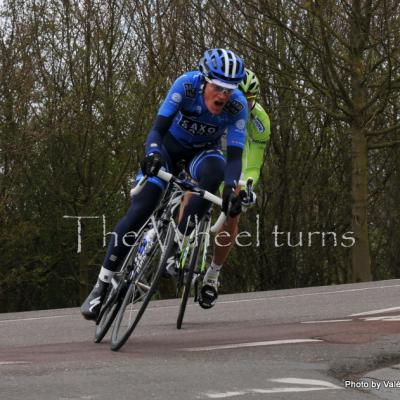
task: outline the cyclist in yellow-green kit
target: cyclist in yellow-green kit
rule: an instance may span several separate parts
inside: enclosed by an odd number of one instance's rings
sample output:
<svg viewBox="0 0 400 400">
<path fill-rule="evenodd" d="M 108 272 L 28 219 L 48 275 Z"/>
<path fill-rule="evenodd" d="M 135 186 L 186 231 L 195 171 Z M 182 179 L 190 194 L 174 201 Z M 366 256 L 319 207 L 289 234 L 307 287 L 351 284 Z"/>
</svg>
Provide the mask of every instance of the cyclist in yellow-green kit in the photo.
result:
<svg viewBox="0 0 400 400">
<path fill-rule="evenodd" d="M 261 105 L 257 102 L 260 91 L 260 86 L 258 78 L 251 70 L 245 68 L 246 76 L 239 85 L 239 89 L 245 94 L 247 100 L 249 112 L 249 118 L 246 126 L 247 138 L 243 152 L 242 161 L 242 181 L 253 177 L 253 187 L 257 184 L 263 162 L 266 145 L 270 136 L 270 120 L 268 115 Z M 205 274 L 199 300 L 200 305 L 204 308 L 210 308 L 214 306 L 218 295 L 218 279 L 220 271 L 228 256 L 235 241 L 238 231 L 238 226 L 240 215 L 240 210 L 238 210 L 236 215 L 229 217 L 220 231 L 225 233 L 217 236 L 212 261 Z M 256 197 L 255 193 L 252 193 L 241 201 L 244 206 L 255 204 Z M 237 188 L 238 193 L 241 188 Z"/>
</svg>

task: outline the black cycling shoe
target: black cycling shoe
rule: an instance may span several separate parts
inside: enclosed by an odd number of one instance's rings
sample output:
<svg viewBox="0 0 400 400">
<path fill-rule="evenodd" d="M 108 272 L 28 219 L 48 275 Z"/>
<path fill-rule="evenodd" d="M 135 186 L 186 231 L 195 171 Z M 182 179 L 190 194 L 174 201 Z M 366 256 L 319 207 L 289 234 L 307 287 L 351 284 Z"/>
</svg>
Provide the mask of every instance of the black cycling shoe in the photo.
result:
<svg viewBox="0 0 400 400">
<path fill-rule="evenodd" d="M 217 288 L 213 286 L 208 284 L 206 284 L 201 288 L 198 301 L 200 306 L 204 309 L 208 309 L 212 308 L 215 304 L 218 296 Z"/>
<path fill-rule="evenodd" d="M 99 279 L 93 289 L 84 302 L 81 306 L 80 310 L 83 317 L 88 320 L 96 320 L 98 316 L 103 302 L 106 295 L 109 284 L 102 281 Z"/>
</svg>

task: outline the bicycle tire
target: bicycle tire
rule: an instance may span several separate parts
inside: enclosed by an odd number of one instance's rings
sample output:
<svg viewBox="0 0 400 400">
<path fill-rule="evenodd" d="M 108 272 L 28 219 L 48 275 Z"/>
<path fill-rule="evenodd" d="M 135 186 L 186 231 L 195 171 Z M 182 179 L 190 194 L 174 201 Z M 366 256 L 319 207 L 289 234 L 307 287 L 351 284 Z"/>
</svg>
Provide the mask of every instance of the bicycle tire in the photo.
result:
<svg viewBox="0 0 400 400">
<path fill-rule="evenodd" d="M 158 283 L 166 266 L 167 257 L 174 243 L 174 232 L 171 226 L 169 226 L 165 237 L 164 246 L 164 250 L 151 278 L 151 282 L 149 282 L 148 290 L 142 298 L 135 298 L 138 288 L 141 289 L 139 284 L 132 281 L 129 286 L 117 315 L 111 338 L 111 350 L 117 351 L 124 345 L 131 335 L 142 317 L 152 297 L 158 286 Z M 141 300 L 139 308 L 136 311 L 136 316 L 128 321 L 128 325 L 125 330 L 125 332 L 120 335 L 120 331 L 122 327 L 122 323 L 128 306 L 137 304 Z M 146 272 L 152 272 L 148 269 L 155 266 L 151 263 L 147 263 L 142 269 L 141 277 Z"/>
<path fill-rule="evenodd" d="M 110 288 L 106 296 L 106 299 L 100 311 L 99 317 L 97 318 L 94 342 L 99 344 L 107 333 L 115 319 L 124 298 L 127 288 L 126 278 L 129 272 L 129 268 L 132 264 L 132 261 L 143 238 L 146 233 L 146 229 L 143 228 L 131 250 L 128 253 L 123 260 L 121 264 L 120 271 L 114 276 L 120 276 L 120 279 L 115 288 L 110 283 Z"/>
<path fill-rule="evenodd" d="M 181 299 L 181 303 L 176 324 L 177 329 L 181 329 L 186 308 L 192 287 L 192 282 L 195 268 L 198 263 L 199 255 L 201 250 L 204 243 L 204 235 L 201 235 L 201 240 L 198 246 L 194 247 L 191 253 L 188 270 L 186 273 Z M 200 225 L 200 233 L 204 229 L 205 221 L 203 220 Z"/>
<path fill-rule="evenodd" d="M 123 292 L 123 286 L 125 283 L 121 281 L 116 288 L 112 288 L 106 299 L 105 304 L 100 313 L 96 327 L 94 342 L 99 344 L 105 336 L 109 330 L 115 318 L 122 303 L 123 297 L 120 292 Z"/>
</svg>

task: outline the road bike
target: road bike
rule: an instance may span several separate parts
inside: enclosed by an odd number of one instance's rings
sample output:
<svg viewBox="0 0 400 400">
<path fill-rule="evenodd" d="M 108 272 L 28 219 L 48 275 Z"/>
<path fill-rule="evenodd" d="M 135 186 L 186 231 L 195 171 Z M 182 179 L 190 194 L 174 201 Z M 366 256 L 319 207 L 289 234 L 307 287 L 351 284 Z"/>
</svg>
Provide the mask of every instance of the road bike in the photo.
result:
<svg viewBox="0 0 400 400">
<path fill-rule="evenodd" d="M 157 176 L 168 183 L 168 187 L 158 207 L 139 232 L 132 247 L 122 263 L 119 271 L 114 275 L 110 286 L 96 323 L 95 342 L 100 342 L 114 323 L 111 336 L 111 349 L 117 351 L 124 345 L 138 324 L 157 288 L 160 280 L 165 271 L 167 264 L 167 258 L 174 244 L 176 232 L 176 227 L 174 220 L 179 210 L 183 195 L 188 192 L 207 200 L 221 207 L 223 201 L 217 196 L 196 186 L 193 182 L 185 177 L 181 179 L 170 174 L 165 171 L 160 170 Z M 133 195 L 138 194 L 148 178 L 144 177 L 133 190 Z M 225 214 L 221 214 L 213 228 L 216 232 L 225 220 Z M 187 260 L 194 260 L 192 250 Z M 196 248 L 190 246 L 191 250 Z"/>
<path fill-rule="evenodd" d="M 193 301 L 199 303 L 201 307 L 206 309 L 212 307 L 206 304 L 201 301 L 201 289 L 204 276 L 208 265 L 207 261 L 210 242 L 210 234 L 217 232 L 225 220 L 225 215 L 222 213 L 219 219 L 214 225 L 211 225 L 211 217 L 212 209 L 211 207 L 198 225 L 196 222 L 196 228 L 186 240 L 182 249 L 178 265 L 177 298 L 181 292 L 181 301 L 176 324 L 177 329 L 181 329 L 185 312 L 189 297 L 193 296 Z M 246 188 L 242 190 L 238 193 L 242 201 L 246 198 L 250 198 L 253 194 L 253 179 L 250 178 L 246 181 L 240 180 L 238 185 Z"/>
</svg>

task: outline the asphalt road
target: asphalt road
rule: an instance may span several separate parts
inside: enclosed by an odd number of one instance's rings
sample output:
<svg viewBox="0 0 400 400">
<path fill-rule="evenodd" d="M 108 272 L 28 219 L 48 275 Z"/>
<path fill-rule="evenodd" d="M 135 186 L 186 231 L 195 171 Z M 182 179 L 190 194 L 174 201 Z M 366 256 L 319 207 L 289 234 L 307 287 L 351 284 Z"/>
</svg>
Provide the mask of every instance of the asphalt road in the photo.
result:
<svg viewBox="0 0 400 400">
<path fill-rule="evenodd" d="M 194 303 L 188 307 L 182 331 L 175 330 L 175 322 L 178 311 L 178 300 L 152 302 L 140 325 L 125 346 L 118 352 L 110 352 L 108 336 L 101 344 L 93 344 L 94 324 L 81 318 L 78 309 L 64 309 L 0 315 L 0 400 L 28 399 L 59 400 L 188 399 L 283 399 L 287 400 L 346 399 L 400 399 L 400 369 L 395 365 L 400 364 L 400 279 L 373 283 L 321 287 L 221 296 L 217 305 L 212 310 L 203 310 Z"/>
</svg>

